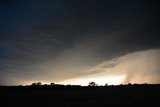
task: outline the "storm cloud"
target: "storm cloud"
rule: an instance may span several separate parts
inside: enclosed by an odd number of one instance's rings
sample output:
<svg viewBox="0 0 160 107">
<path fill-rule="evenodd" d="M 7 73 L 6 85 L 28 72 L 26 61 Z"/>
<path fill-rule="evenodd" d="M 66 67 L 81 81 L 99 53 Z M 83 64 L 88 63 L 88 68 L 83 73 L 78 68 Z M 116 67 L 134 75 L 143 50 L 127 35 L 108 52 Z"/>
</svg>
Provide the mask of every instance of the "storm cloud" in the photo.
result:
<svg viewBox="0 0 160 107">
<path fill-rule="evenodd" d="M 147 54 L 146 50 L 154 50 L 160 48 L 159 17 L 160 10 L 156 0 L 134 0 L 128 1 L 126 0 L 122 1 L 116 0 L 110 1 L 92 0 L 79 0 L 81 1 L 69 0 L 65 1 L 61 0 L 44 0 L 25 1 L 17 0 L 13 1 L 7 0 L 2 0 L 0 3 L 0 72 L 0 84 L 19 84 L 36 81 L 58 82 L 73 78 L 78 78 L 81 76 L 85 76 L 102 72 L 107 68 L 113 69 L 119 64 L 121 60 L 114 61 L 103 65 L 103 62 L 110 61 L 117 58 L 120 58 L 125 55 L 132 54 L 143 51 L 149 56 L 145 57 L 138 57 L 137 60 L 141 58 L 155 58 L 154 55 Z M 159 51 L 150 51 L 156 55 L 157 60 L 152 60 L 152 64 L 157 65 L 159 64 Z M 127 72 L 126 82 L 132 82 L 129 78 L 130 75 L 136 75 L 137 70 L 133 69 L 131 71 L 136 73 Z M 101 69 L 91 71 L 91 70 L 101 64 Z M 160 69 L 156 66 L 156 74 L 159 74 Z M 144 67 L 145 61 L 140 65 Z M 152 72 L 152 70 L 148 71 L 142 70 L 144 72 Z M 130 66 L 125 66 L 126 70 Z"/>
</svg>

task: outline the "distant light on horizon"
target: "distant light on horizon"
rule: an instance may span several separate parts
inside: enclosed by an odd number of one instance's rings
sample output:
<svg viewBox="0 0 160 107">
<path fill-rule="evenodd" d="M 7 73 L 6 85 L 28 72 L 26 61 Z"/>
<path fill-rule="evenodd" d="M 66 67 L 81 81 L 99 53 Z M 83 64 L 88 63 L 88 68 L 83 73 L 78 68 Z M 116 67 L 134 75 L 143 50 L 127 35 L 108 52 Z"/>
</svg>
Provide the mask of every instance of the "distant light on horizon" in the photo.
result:
<svg viewBox="0 0 160 107">
<path fill-rule="evenodd" d="M 118 85 L 122 83 L 124 82 L 122 81 L 124 81 L 126 76 L 125 75 L 113 76 L 115 75 L 111 76 L 92 76 L 79 78 L 73 79 L 69 79 L 58 83 L 66 85 L 68 84 L 75 85 L 79 85 L 86 86 L 90 83 L 88 82 L 94 82 L 99 85 L 106 85 L 104 84 L 113 85 Z"/>
</svg>

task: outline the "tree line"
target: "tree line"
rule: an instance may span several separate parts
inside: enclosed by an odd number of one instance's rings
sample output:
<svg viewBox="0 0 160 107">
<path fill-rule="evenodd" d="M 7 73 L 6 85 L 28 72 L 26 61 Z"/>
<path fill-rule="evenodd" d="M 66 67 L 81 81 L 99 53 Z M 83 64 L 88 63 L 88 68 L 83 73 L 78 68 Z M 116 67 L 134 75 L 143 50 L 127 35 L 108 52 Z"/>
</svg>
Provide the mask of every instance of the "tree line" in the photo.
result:
<svg viewBox="0 0 160 107">
<path fill-rule="evenodd" d="M 42 82 L 35 82 L 30 85 L 31 86 L 55 86 L 59 85 L 63 86 L 61 85 L 66 86 L 82 86 L 80 85 L 69 85 L 71 84 L 66 85 L 60 84 L 56 84 L 53 82 L 49 84 L 42 84 Z M 99 86 L 115 86 L 113 85 L 108 85 L 107 83 L 104 85 L 99 85 L 95 82 L 90 82 L 89 81 L 88 86 L 94 86 L 92 87 Z M 119 86 L 126 85 L 150 85 L 147 83 L 140 84 L 134 83 L 135 84 L 130 83 L 126 84 L 119 84 Z"/>
</svg>

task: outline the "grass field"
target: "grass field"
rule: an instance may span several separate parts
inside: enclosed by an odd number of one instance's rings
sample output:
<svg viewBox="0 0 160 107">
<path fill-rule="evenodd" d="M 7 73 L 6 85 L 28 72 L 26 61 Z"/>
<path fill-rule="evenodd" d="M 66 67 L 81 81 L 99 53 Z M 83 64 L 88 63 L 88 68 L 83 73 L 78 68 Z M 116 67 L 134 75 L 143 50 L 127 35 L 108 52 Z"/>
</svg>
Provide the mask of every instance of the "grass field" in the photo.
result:
<svg viewBox="0 0 160 107">
<path fill-rule="evenodd" d="M 40 107 L 38 106 L 47 107 L 61 107 L 59 106 L 68 107 L 89 107 L 94 106 L 99 107 L 103 106 L 104 107 L 121 107 L 125 106 L 130 107 L 147 107 L 145 106 L 154 107 L 160 107 L 160 85 L 132 85 L 112 86 L 98 86 L 94 87 L 92 86 L 88 87 L 74 86 L 60 86 L 57 85 L 53 86 L 1 86 L 0 89 L 0 102 L 2 106 L 0 107 L 14 107 L 12 106 L 19 107 L 29 107 L 33 106 Z"/>
</svg>

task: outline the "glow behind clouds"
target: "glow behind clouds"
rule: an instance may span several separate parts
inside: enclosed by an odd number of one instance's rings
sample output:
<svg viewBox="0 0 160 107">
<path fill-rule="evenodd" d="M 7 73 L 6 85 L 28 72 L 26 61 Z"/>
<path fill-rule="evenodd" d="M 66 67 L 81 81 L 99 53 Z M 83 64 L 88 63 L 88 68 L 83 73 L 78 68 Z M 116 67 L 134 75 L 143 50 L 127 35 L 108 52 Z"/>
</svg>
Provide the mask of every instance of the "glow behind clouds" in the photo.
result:
<svg viewBox="0 0 160 107">
<path fill-rule="evenodd" d="M 90 75 L 86 76 L 79 77 L 74 79 L 71 79 L 60 82 L 60 83 L 67 84 L 75 84 L 86 85 L 91 81 L 93 81 L 99 84 L 99 85 L 103 85 L 106 83 L 110 84 L 133 83 L 159 83 L 160 81 L 160 65 L 159 67 L 160 61 L 160 49 L 154 49 L 152 50 L 142 51 L 131 53 L 109 61 L 105 61 L 102 63 L 86 71 L 90 72 Z M 111 64 L 116 64 L 114 67 L 110 68 L 106 67 Z M 101 73 L 98 73 L 99 72 Z"/>
<path fill-rule="evenodd" d="M 93 81 L 100 85 L 105 85 L 106 83 L 110 85 L 115 84 L 119 84 L 138 83 L 159 83 L 160 81 L 160 65 L 159 67 L 160 61 L 160 49 L 150 49 L 152 50 L 139 51 L 131 53 L 125 55 L 111 60 L 105 61 L 99 64 L 89 68 L 77 72 L 81 72 L 81 74 L 72 76 L 69 77 L 56 83 L 64 84 L 81 85 L 88 85 L 89 82 Z M 51 78 L 46 79 L 30 81 L 22 83 L 20 84 L 30 84 L 35 81 L 41 81 L 44 83 L 49 83 L 52 81 L 56 81 Z M 64 70 L 65 66 L 62 65 L 61 66 Z M 65 74 L 62 74 L 62 78 L 64 75 Z M 73 65 L 72 67 L 75 69 Z M 60 73 L 59 76 L 60 77 L 61 77 Z M 71 74 L 73 73 L 71 72 L 70 72 Z M 48 79 L 48 81 L 44 81 L 47 80 Z"/>
</svg>

